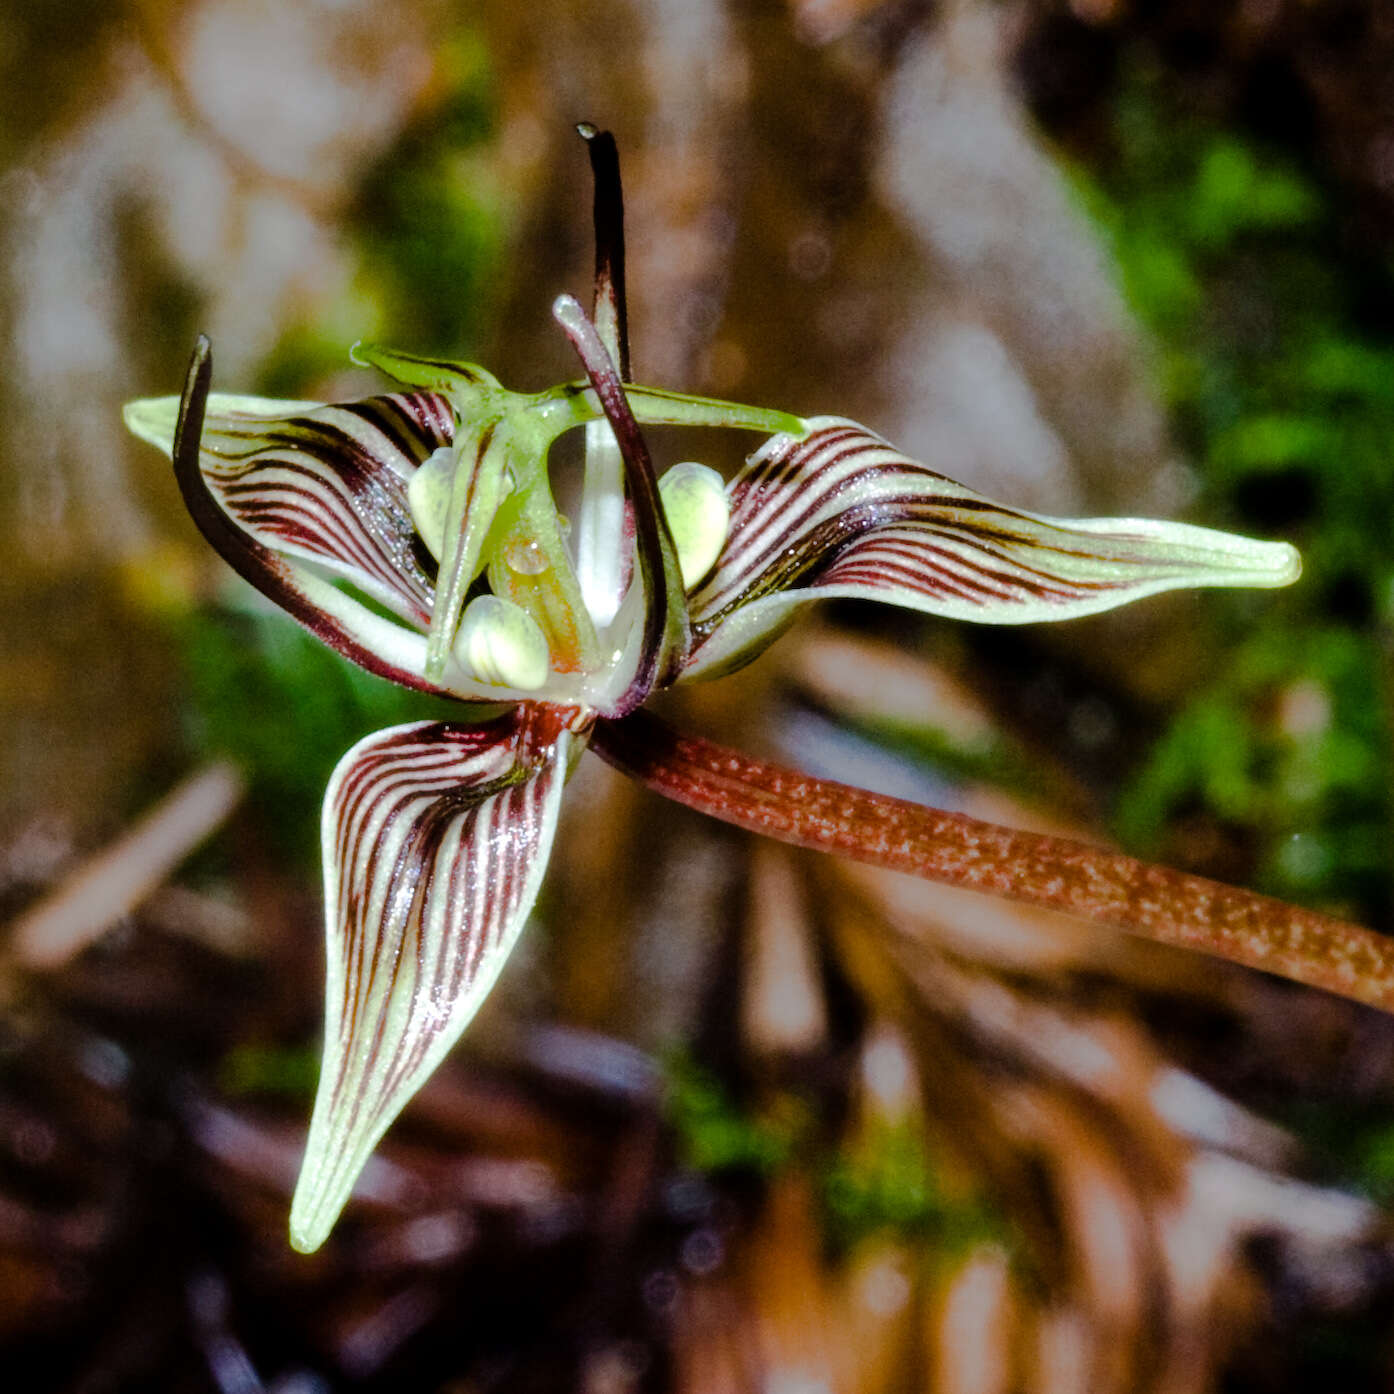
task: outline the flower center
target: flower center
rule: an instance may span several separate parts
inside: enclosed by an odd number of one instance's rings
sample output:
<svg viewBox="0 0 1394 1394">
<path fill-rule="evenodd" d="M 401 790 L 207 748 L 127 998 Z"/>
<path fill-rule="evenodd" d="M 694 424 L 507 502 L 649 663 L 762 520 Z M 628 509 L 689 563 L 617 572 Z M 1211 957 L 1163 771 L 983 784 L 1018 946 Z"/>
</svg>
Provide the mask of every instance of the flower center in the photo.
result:
<svg viewBox="0 0 1394 1394">
<path fill-rule="evenodd" d="M 475 681 L 523 692 L 542 692 L 554 674 L 602 675 L 626 649 L 638 614 L 612 591 L 631 582 L 633 542 L 621 480 L 616 473 L 588 470 L 582 505 L 580 584 L 566 541 L 571 528 L 556 510 L 546 484 L 546 443 L 541 443 L 540 458 L 519 462 L 524 484 L 515 486 L 512 472 L 506 472 L 501 487 L 475 499 L 460 477 L 472 464 L 465 456 L 478 443 L 468 439 L 435 450 L 412 475 L 406 491 L 410 514 L 419 536 L 442 567 L 437 606 L 448 584 L 445 568 L 451 562 L 467 571 L 454 579 L 462 599 L 483 574 L 489 589 L 461 604 L 459 625 L 448 643 L 451 655 Z M 685 461 L 669 469 L 659 481 L 659 497 L 676 548 L 684 588 L 690 590 L 712 569 L 726 539 L 730 508 L 721 475 L 703 464 Z M 479 540 L 467 560 L 449 546 L 453 535 L 459 539 L 471 534 Z M 608 578 L 604 587 L 594 583 L 597 572 Z"/>
</svg>

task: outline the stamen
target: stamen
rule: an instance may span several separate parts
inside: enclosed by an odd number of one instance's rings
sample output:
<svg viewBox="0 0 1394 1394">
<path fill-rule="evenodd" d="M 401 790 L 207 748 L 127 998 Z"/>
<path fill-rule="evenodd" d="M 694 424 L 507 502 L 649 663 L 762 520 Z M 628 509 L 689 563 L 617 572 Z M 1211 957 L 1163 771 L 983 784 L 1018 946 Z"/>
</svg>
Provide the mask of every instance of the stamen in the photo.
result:
<svg viewBox="0 0 1394 1394">
<path fill-rule="evenodd" d="M 438 562 L 443 554 L 457 456 L 452 446 L 442 446 L 433 452 L 412 475 L 407 485 L 407 499 L 412 519 L 418 533 Z"/>
<path fill-rule="evenodd" d="M 481 595 L 472 600 L 465 610 L 454 645 L 456 657 L 476 677 L 484 682 L 523 691 L 537 691 L 544 686 L 551 671 L 550 657 L 546 638 L 536 620 L 518 605 L 494 595 Z"/>
<path fill-rule="evenodd" d="M 730 506 L 722 476 L 714 469 L 696 462 L 682 462 L 669 469 L 659 480 L 658 487 L 664 510 L 678 555 L 684 587 L 690 591 L 713 567 L 726 540 L 730 516 Z"/>
</svg>

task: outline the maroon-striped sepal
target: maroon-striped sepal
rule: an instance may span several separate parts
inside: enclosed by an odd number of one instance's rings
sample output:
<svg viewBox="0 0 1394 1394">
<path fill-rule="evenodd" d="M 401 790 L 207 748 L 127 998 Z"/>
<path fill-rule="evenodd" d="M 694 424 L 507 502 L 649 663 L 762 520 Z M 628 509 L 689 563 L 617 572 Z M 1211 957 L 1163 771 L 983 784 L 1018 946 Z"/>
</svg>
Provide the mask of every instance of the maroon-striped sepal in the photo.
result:
<svg viewBox="0 0 1394 1394">
<path fill-rule="evenodd" d="M 497 977 L 532 907 L 548 859 L 571 750 L 586 732 L 571 709 L 528 703 L 480 727 L 427 722 L 380 730 L 352 747 L 332 775 L 323 810 L 327 956 L 326 1023 L 321 1076 L 304 1161 L 290 1217 L 291 1241 L 301 1251 L 314 1251 L 327 1236 L 379 1138 L 462 1033 Z"/>
<path fill-rule="evenodd" d="M 455 418 L 448 400 L 441 393 L 423 391 L 377 396 L 334 406 L 217 394 L 208 396 L 199 460 L 202 477 L 221 508 L 247 537 L 278 554 L 319 564 L 417 627 L 429 625 L 434 596 L 435 563 L 419 538 L 407 503 L 406 488 L 411 475 L 433 451 L 452 442 Z M 172 397 L 133 402 L 126 410 L 126 421 L 134 432 L 170 454 L 180 402 Z"/>
<path fill-rule="evenodd" d="M 804 602 L 835 597 L 868 599 L 975 622 L 1009 624 L 1060 620 L 1103 611 L 1163 590 L 1202 586 L 1273 587 L 1290 583 L 1301 570 L 1297 552 L 1287 544 L 1256 541 L 1181 523 L 1144 519 L 1054 519 L 997 504 L 904 455 L 865 427 L 841 418 L 814 418 L 803 436 L 775 435 L 749 462 L 729 487 L 731 518 L 727 539 L 713 572 L 689 602 L 694 639 L 687 672 L 712 674 L 737 666 L 765 647 Z"/>
</svg>

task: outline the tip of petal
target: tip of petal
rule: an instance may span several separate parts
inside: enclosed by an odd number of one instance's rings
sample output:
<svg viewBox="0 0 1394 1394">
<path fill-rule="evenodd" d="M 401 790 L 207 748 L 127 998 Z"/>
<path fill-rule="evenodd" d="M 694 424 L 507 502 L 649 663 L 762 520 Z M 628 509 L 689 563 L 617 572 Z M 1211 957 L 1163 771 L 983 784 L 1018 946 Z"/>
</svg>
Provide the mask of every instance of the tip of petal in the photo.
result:
<svg viewBox="0 0 1394 1394">
<path fill-rule="evenodd" d="M 289 1239 L 292 1249 L 308 1255 L 319 1249 L 329 1236 L 350 1196 L 367 1157 L 366 1151 L 354 1167 L 344 1165 L 345 1158 L 340 1158 L 337 1165 L 324 1166 L 320 1157 L 307 1155 L 294 1195 L 289 1220 Z"/>
<path fill-rule="evenodd" d="M 343 1111 L 328 1108 L 322 1085 L 291 1207 L 289 1222 L 290 1245 L 301 1253 L 313 1253 L 326 1241 L 348 1201 L 380 1135 L 385 1129 L 385 1123 L 371 1131 L 352 1126 L 355 1121 Z"/>
<path fill-rule="evenodd" d="M 1297 549 L 1291 545 L 1283 542 L 1268 543 L 1273 555 L 1272 573 L 1273 579 L 1271 584 L 1276 587 L 1291 584 L 1301 577 L 1303 566 L 1301 556 Z"/>
<path fill-rule="evenodd" d="M 181 399 L 177 395 L 133 400 L 122 406 L 123 423 L 136 436 L 154 446 L 167 455 L 171 454 Z M 278 418 L 302 414 L 320 409 L 322 403 L 300 399 L 275 399 L 211 392 L 207 399 L 207 414 L 209 418 L 229 417 Z"/>
<path fill-rule="evenodd" d="M 289 1225 L 289 1242 L 292 1249 L 303 1254 L 312 1254 L 322 1246 L 332 1229 L 338 1211 L 322 1221 L 316 1213 L 298 1213 L 293 1207 Z"/>
<path fill-rule="evenodd" d="M 175 395 L 164 397 L 139 399 L 126 403 L 122 409 L 123 422 L 131 433 L 167 454 L 171 452 L 181 399 Z"/>
<path fill-rule="evenodd" d="M 1202 568 L 1211 572 L 1210 576 L 1198 577 L 1192 584 L 1214 584 L 1233 587 L 1280 588 L 1292 584 L 1302 574 L 1302 561 L 1299 551 L 1290 544 L 1280 541 L 1261 541 L 1213 532 L 1210 537 L 1217 540 L 1218 545 L 1212 544 L 1212 554 L 1216 559 L 1207 567 L 1202 562 Z M 1184 525 L 1171 524 L 1170 528 L 1179 534 Z"/>
<path fill-rule="evenodd" d="M 353 345 L 349 353 L 350 360 L 359 367 L 373 367 L 406 386 L 467 396 L 499 387 L 498 379 L 484 369 L 476 365 L 451 360 L 435 359 L 403 353 L 360 340 Z"/>
</svg>

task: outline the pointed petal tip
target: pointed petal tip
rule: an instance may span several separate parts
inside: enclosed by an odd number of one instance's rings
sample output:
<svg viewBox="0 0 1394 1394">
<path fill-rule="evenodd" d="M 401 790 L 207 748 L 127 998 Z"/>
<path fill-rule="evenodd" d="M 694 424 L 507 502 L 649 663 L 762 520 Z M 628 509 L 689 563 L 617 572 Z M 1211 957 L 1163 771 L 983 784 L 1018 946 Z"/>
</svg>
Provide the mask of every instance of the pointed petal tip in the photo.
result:
<svg viewBox="0 0 1394 1394">
<path fill-rule="evenodd" d="M 308 1232 L 300 1232 L 292 1225 L 289 1232 L 289 1242 L 292 1249 L 303 1255 L 313 1255 L 322 1245 L 326 1236 L 315 1237 Z"/>
<path fill-rule="evenodd" d="M 391 361 L 397 357 L 386 347 L 364 339 L 354 341 L 348 352 L 349 361 L 360 368 L 377 367 L 387 371 L 383 366 L 384 360 Z"/>
<path fill-rule="evenodd" d="M 579 301 L 569 293 L 564 292 L 556 297 L 552 306 L 552 316 L 564 329 L 575 330 L 588 323 Z"/>
<path fill-rule="evenodd" d="M 1212 586 L 1250 588 L 1279 588 L 1292 584 L 1302 574 L 1302 557 L 1296 548 L 1287 542 L 1260 540 L 1191 524 L 1155 519 L 1073 520 L 1069 525 L 1088 533 L 1123 538 L 1130 530 L 1153 551 L 1157 561 L 1167 557 L 1177 566 L 1176 586 Z"/>
<path fill-rule="evenodd" d="M 360 368 L 373 368 L 398 382 L 411 385 L 402 375 L 402 365 L 400 356 L 384 346 L 360 339 L 350 347 L 348 356 L 351 363 Z"/>
<path fill-rule="evenodd" d="M 292 1199 L 288 1227 L 291 1247 L 302 1254 L 313 1254 L 327 1241 L 351 1197 L 381 1135 L 387 1129 L 385 1124 L 368 1136 L 354 1135 L 347 1118 L 326 1111 L 322 1115 L 318 1110 L 312 1122 L 305 1155 Z"/>
<path fill-rule="evenodd" d="M 122 421 L 132 434 L 168 454 L 172 451 L 175 427 L 179 411 L 180 398 L 176 396 L 134 399 L 122 406 Z"/>
<path fill-rule="evenodd" d="M 1231 564 L 1219 584 L 1237 587 L 1260 588 L 1279 588 L 1288 586 L 1301 577 L 1303 566 L 1301 556 L 1295 547 L 1283 541 L 1262 541 L 1254 539 L 1234 538 L 1232 542 L 1240 544 L 1229 549 L 1225 561 Z"/>
<path fill-rule="evenodd" d="M 293 1200 L 289 1221 L 289 1242 L 294 1251 L 307 1255 L 315 1253 L 328 1238 L 347 1198 L 343 1197 L 331 1212 L 324 1202 L 323 1196 L 306 1191 L 304 1173 Z"/>
<path fill-rule="evenodd" d="M 1275 542 L 1267 545 L 1273 550 L 1274 559 L 1272 573 L 1274 580 L 1270 583 L 1276 587 L 1292 584 L 1300 578 L 1303 570 L 1302 558 L 1296 547 L 1284 542 Z"/>
</svg>

